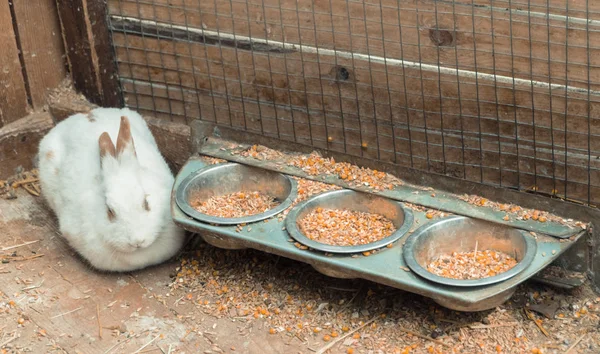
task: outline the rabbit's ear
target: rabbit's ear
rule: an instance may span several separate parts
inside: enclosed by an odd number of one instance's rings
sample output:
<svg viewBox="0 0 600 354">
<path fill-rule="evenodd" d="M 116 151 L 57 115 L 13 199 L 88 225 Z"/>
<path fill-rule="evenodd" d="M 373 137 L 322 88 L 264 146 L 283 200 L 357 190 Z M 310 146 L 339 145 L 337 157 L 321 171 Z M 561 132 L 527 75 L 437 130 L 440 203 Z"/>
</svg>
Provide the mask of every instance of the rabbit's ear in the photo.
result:
<svg viewBox="0 0 600 354">
<path fill-rule="evenodd" d="M 116 151 L 115 146 L 112 141 L 108 133 L 104 131 L 99 138 L 100 157 L 103 158 L 108 155 L 113 156 L 111 157 L 116 157 Z"/>
<path fill-rule="evenodd" d="M 116 152 L 118 156 L 121 156 L 123 152 L 127 149 L 131 149 L 135 157 L 136 154 L 133 139 L 131 133 L 131 129 L 129 120 L 126 116 L 122 116 L 121 119 L 119 131 L 117 139 L 116 148 Z"/>
</svg>

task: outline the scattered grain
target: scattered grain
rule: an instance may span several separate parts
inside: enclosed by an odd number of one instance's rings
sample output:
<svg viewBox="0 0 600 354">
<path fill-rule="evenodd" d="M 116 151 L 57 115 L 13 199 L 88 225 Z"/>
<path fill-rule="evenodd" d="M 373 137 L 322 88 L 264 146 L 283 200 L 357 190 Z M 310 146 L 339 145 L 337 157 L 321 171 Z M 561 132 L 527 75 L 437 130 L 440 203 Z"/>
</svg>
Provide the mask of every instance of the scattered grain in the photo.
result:
<svg viewBox="0 0 600 354">
<path fill-rule="evenodd" d="M 192 200 L 190 205 L 200 212 L 207 215 L 225 218 L 235 218 L 259 214 L 274 208 L 280 203 L 272 197 L 258 192 L 236 192 L 227 195 L 215 196 L 203 201 L 199 200 Z"/>
<path fill-rule="evenodd" d="M 344 209 L 328 209 L 316 208 L 298 221 L 298 225 L 302 233 L 312 240 L 325 244 L 342 246 L 355 245 L 363 245 L 375 242 L 391 235 L 396 230 L 392 222 L 379 214 L 375 214 L 355 211 Z"/>
<path fill-rule="evenodd" d="M 225 251 L 200 243 L 197 249 L 186 251 L 171 285 L 171 296 L 176 299 L 193 292 L 195 298 L 203 301 L 186 301 L 186 306 L 195 306 L 183 316 L 196 316 L 196 321 L 211 317 L 234 319 L 240 328 L 262 328 L 265 333 L 272 327 L 279 333 L 272 336 L 289 344 L 289 348 L 309 354 L 306 344 L 318 352 L 318 341 L 325 347 L 333 343 L 330 352 L 344 352 L 351 347 L 355 353 L 365 353 L 372 348 L 378 348 L 385 353 L 400 353 L 405 348 L 410 347 L 409 353 L 428 353 L 431 347 L 433 353 L 452 353 L 452 349 L 439 343 L 444 343 L 457 349 L 456 353 L 495 353 L 495 346 L 500 344 L 503 353 L 526 353 L 536 346 L 540 348 L 549 342 L 532 321 L 524 320 L 522 308 L 511 301 L 485 313 L 491 328 L 470 328 L 481 321 L 481 313 L 459 313 L 446 309 L 418 296 L 399 296 L 398 290 L 358 280 L 354 291 L 340 291 L 341 283 L 311 270 L 298 267 L 298 263 L 253 250 Z M 569 295 L 567 300 L 580 308 L 587 308 L 587 314 L 575 318 L 575 311 L 567 312 L 564 318 L 544 321 L 544 327 L 554 334 L 562 332 L 570 344 L 548 353 L 562 353 L 580 334 L 577 330 L 583 326 L 596 326 L 600 314 L 586 304 L 586 298 L 592 302 L 599 296 L 594 295 Z M 535 301 L 541 303 L 561 294 L 534 284 L 539 294 Z M 528 298 L 528 292 L 534 285 L 526 284 L 518 287 L 515 299 Z M 369 322 L 372 317 L 377 317 L 377 326 L 373 328 Z M 219 311 L 221 304 L 235 311 Z M 581 342 L 592 345 L 590 335 Z M 328 343 L 321 340 L 326 334 L 332 338 Z M 515 321 L 518 325 L 498 327 Z M 323 328 L 318 334 L 313 332 L 314 327 Z M 229 292 L 219 294 L 225 285 Z M 339 333 L 338 338 L 332 335 L 334 331 Z M 314 310 L 306 310 L 309 303 Z M 412 349 L 413 344 L 418 344 L 418 349 Z M 270 316 L 261 315 L 261 309 Z M 597 342 L 591 351 L 599 348 Z M 477 344 L 484 344 L 483 351 Z M 388 315 L 382 319 L 381 313 Z"/>
<path fill-rule="evenodd" d="M 219 158 L 216 158 L 208 156 L 201 156 L 200 158 L 206 163 L 210 165 L 216 165 L 214 164 L 224 163 L 228 161 Z"/>
<path fill-rule="evenodd" d="M 441 255 L 427 266 L 428 271 L 442 277 L 467 280 L 468 279 L 479 279 L 493 276 L 507 271 L 515 266 L 517 262 L 514 258 L 502 252 L 491 250 L 487 250 L 479 251 L 475 250 L 474 252 L 454 252 L 451 254 Z"/>
<path fill-rule="evenodd" d="M 403 184 L 401 180 L 393 176 L 383 172 L 367 168 L 363 168 L 344 162 L 337 162 L 332 158 L 324 158 L 314 151 L 311 155 L 294 155 L 289 157 L 286 161 L 288 165 L 300 168 L 305 172 L 312 176 L 321 175 L 333 175 L 338 177 L 353 186 L 361 186 L 376 190 L 393 189 L 394 186 L 398 186 Z"/>
</svg>

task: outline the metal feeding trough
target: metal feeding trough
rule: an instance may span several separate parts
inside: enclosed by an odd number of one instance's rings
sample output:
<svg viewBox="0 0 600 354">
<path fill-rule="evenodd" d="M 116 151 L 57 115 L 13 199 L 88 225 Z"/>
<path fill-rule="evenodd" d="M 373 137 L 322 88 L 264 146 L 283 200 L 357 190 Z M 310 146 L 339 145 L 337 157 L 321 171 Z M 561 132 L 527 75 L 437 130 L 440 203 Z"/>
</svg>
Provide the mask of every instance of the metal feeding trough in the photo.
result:
<svg viewBox="0 0 600 354">
<path fill-rule="evenodd" d="M 537 244 L 531 235 L 520 230 L 496 224 L 461 216 L 452 216 L 441 220 L 427 224 L 418 229 L 407 238 L 403 248 L 404 259 L 409 268 L 418 275 L 430 281 L 449 286 L 464 287 L 475 287 L 489 285 L 502 282 L 515 276 L 529 267 L 535 258 L 537 248 Z M 439 276 L 427 270 L 427 265 L 439 256 L 456 252 L 472 252 L 477 247 L 481 250 L 489 250 L 500 251 L 512 256 L 518 261 L 517 265 L 507 271 L 486 278 L 462 280 Z M 516 285 L 498 294 L 493 298 L 479 305 L 483 310 L 492 305 L 497 306 L 510 298 L 516 290 Z M 436 302 L 443 306 L 465 311 L 474 311 L 478 308 L 471 306 L 461 307 L 447 302 L 443 299 L 437 299 Z"/>
<path fill-rule="evenodd" d="M 285 225 L 290 236 L 300 243 L 314 250 L 338 254 L 354 254 L 386 247 L 399 239 L 407 233 L 413 224 L 414 219 L 411 210 L 405 207 L 400 203 L 384 198 L 365 193 L 348 190 L 339 190 L 322 193 L 299 204 L 290 211 L 286 218 Z M 396 231 L 389 236 L 378 241 L 362 245 L 345 246 L 331 245 L 315 241 L 304 235 L 296 222 L 318 207 L 325 209 L 345 209 L 382 215 L 393 223 Z M 314 268 L 321 273 L 332 277 L 349 279 L 355 277 L 331 268 L 324 264 L 313 264 Z"/>
<path fill-rule="evenodd" d="M 185 211 L 190 193 L 199 191 L 200 181 L 192 182 L 209 171 L 204 160 L 197 156 L 191 158 L 180 171 L 175 181 L 172 205 L 172 215 L 176 224 L 185 229 L 199 234 L 217 247 L 232 248 L 252 248 L 307 263 L 327 275 L 344 278 L 361 278 L 425 296 L 448 308 L 460 311 L 483 311 L 500 305 L 510 298 L 519 284 L 532 277 L 555 260 L 587 231 L 574 229 L 570 240 L 563 240 L 538 233 L 534 236 L 505 225 L 501 226 L 464 217 L 453 217 L 446 219 L 428 219 L 424 211 L 408 211 L 401 203 L 381 197 L 377 202 L 390 208 L 386 213 L 398 212 L 398 217 L 389 217 L 403 224 L 395 237 L 400 239 L 390 244 L 386 241 L 382 243 L 392 245 L 378 250 L 367 257 L 359 253 L 345 253 L 334 250 L 324 251 L 322 245 L 313 244 L 307 249 L 297 247 L 280 218 L 262 218 L 263 222 L 258 222 L 241 229 L 231 223 L 218 225 L 194 216 L 192 211 Z M 423 268 L 424 259 L 447 249 L 457 250 L 464 243 L 470 252 L 475 237 L 479 237 L 480 247 L 504 249 L 509 254 L 518 256 L 519 263 L 512 271 L 494 279 L 490 278 L 474 286 L 451 285 L 447 280 L 431 278 Z M 288 216 L 287 224 L 292 235 L 300 242 L 307 245 L 308 241 L 294 232 L 293 219 L 315 203 L 334 206 L 344 198 L 349 198 L 342 206 L 354 208 L 358 205 L 365 205 L 361 198 L 354 200 L 346 190 L 319 196 L 298 205 Z M 239 177 L 232 178 L 230 183 L 226 174 L 209 184 L 225 193 L 231 191 L 229 183 L 240 185 Z M 263 174 L 262 169 L 234 165 L 236 173 L 254 173 L 254 177 Z M 281 196 L 282 200 L 291 203 L 296 196 L 293 183 Z M 274 172 L 268 192 L 273 193 L 273 184 L 288 178 Z M 411 237 L 405 237 L 405 228 L 411 230 L 419 228 Z M 216 170 L 233 164 L 221 164 L 210 168 Z M 285 209 L 285 205 L 279 205 L 281 211 Z M 432 253 L 425 252 L 426 249 L 433 249 Z M 270 216 L 277 214 L 272 210 Z"/>
<path fill-rule="evenodd" d="M 400 203 L 384 198 L 364 193 L 357 192 L 349 190 L 338 190 L 324 193 L 311 198 L 301 203 L 292 209 L 287 216 L 285 222 L 286 228 L 291 237 L 300 243 L 315 250 L 333 253 L 350 254 L 368 251 L 384 247 L 398 240 L 408 232 L 413 223 L 413 216 L 411 211 Z M 362 245 L 350 246 L 345 246 L 331 245 L 315 241 L 305 236 L 299 228 L 297 222 L 309 213 L 319 207 L 326 209 L 345 209 L 382 215 L 393 223 L 396 231 L 389 236 L 378 241 Z"/>
<path fill-rule="evenodd" d="M 518 274 L 531 265 L 536 253 L 537 245 L 532 236 L 520 230 L 461 216 L 453 216 L 426 225 L 418 229 L 407 238 L 403 248 L 404 258 L 409 268 L 420 276 L 431 281 L 446 285 L 463 287 L 484 286 L 504 281 Z M 428 271 L 426 266 L 441 255 L 457 252 L 471 252 L 478 248 L 480 250 L 488 250 L 501 251 L 515 258 L 518 263 L 513 268 L 497 275 L 479 279 L 469 279 L 465 280 L 442 277 Z"/>
<path fill-rule="evenodd" d="M 282 174 L 262 169 L 234 163 L 224 163 L 219 165 L 204 167 L 187 176 L 175 193 L 175 199 L 178 206 L 184 213 L 197 220 L 211 224 L 226 225 L 237 225 L 260 221 L 271 217 L 280 213 L 290 206 L 296 197 L 296 181 Z M 191 205 L 193 200 L 206 200 L 214 196 L 224 195 L 236 192 L 257 192 L 274 197 L 280 203 L 275 207 L 262 213 L 243 217 L 231 218 L 226 218 L 208 215 L 200 212 Z M 246 248 L 233 241 L 222 237 L 217 233 L 203 233 L 202 237 L 209 243 L 217 247 L 232 249 Z"/>
</svg>

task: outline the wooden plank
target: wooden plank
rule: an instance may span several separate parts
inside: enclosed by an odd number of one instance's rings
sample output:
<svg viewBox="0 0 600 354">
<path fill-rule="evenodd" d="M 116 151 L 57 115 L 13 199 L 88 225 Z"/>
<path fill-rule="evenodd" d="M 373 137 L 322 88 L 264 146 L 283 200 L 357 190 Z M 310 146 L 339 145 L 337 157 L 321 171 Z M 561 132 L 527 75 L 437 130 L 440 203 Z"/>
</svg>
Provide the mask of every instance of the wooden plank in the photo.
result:
<svg viewBox="0 0 600 354">
<path fill-rule="evenodd" d="M 60 17 L 61 25 L 63 29 L 63 36 L 71 74 L 76 89 L 81 92 L 91 101 L 98 104 L 102 102 L 101 89 L 98 82 L 97 71 L 92 56 L 92 49 L 90 33 L 86 15 L 85 0 L 69 1 L 56 0 Z"/>
<path fill-rule="evenodd" d="M 55 217 L 41 199 L 19 192 L 17 201 L 0 199 L 0 231 L 3 236 L 2 247 L 34 240 L 41 242 L 18 249 L 19 254 L 44 254 L 42 257 L 23 262 L 3 264 L 3 270 L 0 274 L 0 290 L 19 306 L 21 316 L 28 319 L 27 325 L 34 324 L 45 331 L 45 335 L 54 339 L 56 344 L 72 353 L 133 353 L 155 338 L 150 349 L 167 351 L 170 344 L 178 352 L 205 352 L 213 346 L 205 338 L 194 332 L 193 324 L 177 317 L 178 313 L 152 295 L 150 290 L 125 274 L 96 272 L 83 262 L 60 235 Z M 32 280 L 39 288 L 27 291 L 22 290 L 29 286 L 16 278 Z M 220 324 L 223 330 L 236 331 L 223 320 Z M 177 266 L 172 263 L 166 263 L 162 266 L 171 271 Z M 101 339 L 99 335 L 99 323 L 104 327 Z M 168 281 L 168 272 L 162 281 L 165 285 Z M 50 351 L 54 352 L 54 348 L 45 348 L 44 352 Z M 38 335 L 31 340 L 38 341 Z"/>
<path fill-rule="evenodd" d="M 430 129 L 426 135 L 421 127 L 411 127 L 411 141 L 406 126 L 395 126 L 394 130 L 396 137 L 396 163 L 479 182 L 517 188 L 527 189 L 537 184 L 540 191 L 549 193 L 555 188 L 560 194 L 566 187 L 571 197 L 578 196 L 587 201 L 587 159 L 569 155 L 568 164 L 568 182 L 565 182 L 565 172 L 564 156 L 556 149 L 555 163 L 551 162 L 551 154 L 538 147 L 536 155 L 531 144 L 518 144 L 518 150 L 520 154 L 518 160 L 516 155 L 517 147 L 513 139 L 502 142 L 500 154 L 497 148 L 497 137 L 482 137 L 483 148 L 479 151 L 479 140 L 476 136 L 454 137 L 446 133 L 445 150 L 441 149 L 439 129 Z M 360 135 L 356 129 L 343 129 L 337 125 L 342 119 L 333 113 L 327 115 L 329 133 L 336 138 L 330 144 L 316 138 L 323 138 L 325 129 L 323 124 L 313 124 L 309 127 L 306 122 L 291 121 L 282 113 L 291 112 L 305 114 L 304 107 L 289 107 L 276 106 L 280 113 L 276 120 L 272 115 L 263 115 L 264 132 L 260 130 L 260 125 L 248 124 L 247 131 L 284 140 L 294 141 L 307 145 L 374 159 L 378 159 L 377 152 L 384 161 L 393 161 L 392 142 L 382 133 L 379 137 L 379 152 L 374 135 L 363 134 L 362 138 L 370 140 L 369 148 L 364 150 L 351 141 L 360 141 Z M 168 87 L 170 92 L 156 85 L 151 96 L 148 82 L 124 82 L 123 85 L 129 104 L 145 114 L 170 119 L 183 112 L 176 110 L 170 113 L 164 110 L 169 101 L 175 106 L 197 107 L 197 98 L 209 105 L 213 95 L 207 92 L 184 91 L 185 97 L 180 99 L 180 88 L 173 86 Z M 258 110 L 259 103 L 251 98 L 229 97 L 230 109 L 225 104 L 212 107 L 217 120 L 224 125 L 229 121 L 239 122 L 245 117 L 249 123 L 253 121 L 240 109 L 242 100 L 247 111 Z M 600 190 L 596 185 L 599 164 L 592 160 L 592 196 L 598 199 Z M 322 114 L 308 114 L 312 122 L 323 121 Z M 465 144 L 465 157 L 461 156 L 460 142 Z M 342 143 L 344 135 L 348 143 L 345 147 Z M 308 130 L 312 131 L 313 142 L 309 137 Z M 426 150 L 429 154 L 429 164 L 427 164 Z M 445 164 L 443 159 L 442 150 L 445 152 Z M 279 128 L 279 137 L 274 126 Z M 380 131 L 388 128 L 379 126 Z M 237 129 L 243 129 L 238 122 Z M 556 176 L 552 177 L 553 168 Z M 519 163 L 520 171 L 516 170 Z M 429 141 L 425 142 L 425 135 Z"/>
<path fill-rule="evenodd" d="M 33 108 L 41 108 L 45 103 L 47 90 L 57 87 L 66 76 L 65 60 L 60 25 L 55 1 L 49 0 L 30 1 L 26 0 L 13 0 L 13 6 L 19 34 L 19 39 Z"/>
<path fill-rule="evenodd" d="M 340 112 L 390 122 L 390 113 L 398 122 L 425 129 L 423 114 L 432 115 L 441 113 L 454 118 L 444 124 L 446 131 L 467 133 L 500 134 L 507 139 L 513 139 L 515 120 L 519 126 L 519 137 L 526 143 L 533 140 L 533 130 L 535 121 L 536 143 L 547 147 L 564 145 L 565 123 L 568 129 L 568 146 L 573 149 L 587 149 L 587 141 L 581 140 L 588 133 L 587 96 L 578 97 L 570 94 L 567 106 L 564 97 L 559 91 L 551 96 L 543 89 L 531 91 L 529 87 L 513 89 L 512 85 L 503 85 L 462 78 L 459 84 L 454 76 L 431 74 L 421 76 L 417 70 L 395 68 L 375 63 L 365 69 L 359 65 L 354 72 L 350 66 L 344 66 L 351 77 L 347 82 L 337 82 L 330 72 L 336 67 L 330 58 L 304 55 L 304 66 L 298 53 L 281 56 L 265 56 L 258 53 L 253 55 L 230 48 L 219 49 L 193 44 L 190 49 L 186 43 L 170 43 L 147 38 L 115 35 L 118 59 L 123 63 L 121 73 L 123 77 L 193 89 L 211 90 L 215 93 L 238 96 L 241 91 L 244 97 L 250 97 L 264 101 L 263 114 L 274 104 L 291 104 L 328 112 Z M 597 136 L 600 123 L 596 111 L 600 97 L 592 97 L 590 104 L 591 114 L 592 136 Z M 439 118 L 428 117 L 429 128 L 441 129 Z M 400 117 L 408 114 L 412 120 L 408 123 Z M 600 148 L 592 142 L 593 152 Z M 305 81 L 309 92 L 303 93 Z M 461 115 L 463 119 L 462 129 L 458 119 Z M 246 110 L 249 115 L 260 113 Z M 484 119 L 480 128 L 479 115 Z M 549 107 L 552 101 L 552 121 Z M 564 119 L 566 105 L 568 120 Z M 321 63 L 319 76 L 317 61 Z M 223 70 L 216 66 L 222 62 Z M 213 102 L 204 102 L 205 107 Z M 343 65 L 349 62 L 337 61 Z M 324 98 L 320 99 L 322 89 Z"/>
<path fill-rule="evenodd" d="M 70 81 L 62 82 L 64 83 L 60 87 L 54 90 L 49 94 L 48 103 L 48 110 L 52 116 L 55 122 L 59 122 L 76 113 L 85 113 L 98 106 L 87 101 L 84 96 L 75 92 Z"/>
<path fill-rule="evenodd" d="M 213 114 L 207 120 L 265 135 L 360 156 L 391 161 L 421 169 L 465 178 L 475 181 L 529 189 L 534 183 L 545 192 L 567 189 L 572 198 L 575 194 L 587 200 L 587 178 L 587 154 L 568 153 L 568 167 L 565 166 L 563 150 L 555 145 L 554 157 L 549 149 L 534 145 L 531 140 L 522 139 L 517 146 L 513 135 L 494 136 L 490 133 L 483 135 L 480 142 L 477 132 L 460 134 L 444 131 L 443 150 L 440 127 L 435 125 L 435 118 L 440 114 L 428 113 L 428 124 L 432 123 L 425 132 L 423 125 L 412 123 L 409 133 L 407 125 L 395 122 L 393 130 L 397 139 L 390 139 L 391 127 L 380 119 L 377 129 L 379 136 L 374 135 L 373 120 L 361 119 L 362 133 L 358 130 L 358 122 L 350 113 L 342 115 L 333 111 L 327 111 L 327 130 L 323 113 L 312 108 L 307 115 L 305 106 L 276 104 L 263 100 L 256 100 L 252 95 L 243 97 L 233 93 L 225 94 L 207 90 L 196 91 L 173 84 L 165 85 L 157 84 L 123 82 L 129 105 L 149 115 L 164 116 L 167 120 L 178 116 L 189 120 L 201 111 L 203 120 L 207 111 Z M 596 185 L 599 165 L 592 160 L 592 184 Z M 359 144 L 362 138 L 367 141 L 369 148 L 363 150 Z M 408 110 L 409 116 L 418 118 L 420 112 Z M 334 138 L 330 144 L 324 141 L 327 133 Z M 452 121 L 452 117 L 444 112 L 444 120 Z M 477 122 L 476 116 L 464 122 Z M 564 182 L 567 169 L 569 183 Z M 211 107 L 213 100 L 218 103 Z M 462 145 L 466 147 L 462 155 Z M 309 119 L 313 124 L 307 125 Z M 498 146 L 500 140 L 500 153 Z"/>
<path fill-rule="evenodd" d="M 188 160 L 192 153 L 192 145 L 191 130 L 188 125 L 178 123 L 170 122 L 150 116 L 145 116 L 145 119 L 155 139 L 161 153 L 174 173 L 177 173 L 180 169 Z"/>
<path fill-rule="evenodd" d="M 600 156 L 600 146 L 595 142 L 600 129 L 600 96 L 594 91 L 587 95 L 588 82 L 594 82 L 598 70 L 595 51 L 600 47 L 599 37 L 589 37 L 578 21 L 568 23 L 553 16 L 550 21 L 523 13 L 464 7 L 454 17 L 450 3 L 402 1 L 393 13 L 394 4 L 384 3 L 387 7 L 367 2 L 314 2 L 281 2 L 282 6 L 257 2 L 170 2 L 167 8 L 162 0 L 132 6 L 128 1 L 112 2 L 111 12 L 166 23 L 160 27 L 148 22 L 138 28 L 117 27 L 114 38 L 121 75 L 129 105 L 169 120 L 187 121 L 196 118 L 322 148 L 399 163 L 427 171 L 451 175 L 479 182 L 526 188 L 535 184 L 547 191 L 557 190 L 587 201 L 589 184 L 593 200 L 598 197 L 598 167 L 587 155 Z M 251 53 L 239 44 L 247 39 L 266 46 Z M 452 29 L 450 45 L 446 44 L 443 30 Z M 273 46 L 292 49 L 280 55 Z M 555 84 L 569 86 L 550 89 L 544 82 Z M 321 49 L 336 47 L 337 53 L 326 53 Z M 452 67 L 466 70 L 458 75 Z M 587 53 L 593 66 L 588 70 Z M 231 43 L 233 32 L 237 43 Z"/>
<path fill-rule="evenodd" d="M 593 33 L 600 31 L 600 22 L 591 22 L 570 20 L 568 30 L 566 19 L 554 16 L 549 19 L 524 12 L 513 13 L 505 9 L 495 7 L 493 12 L 489 7 L 454 6 L 448 2 L 406 0 L 369 3 L 336 0 L 314 3 L 306 1 L 293 2 L 282 0 L 280 9 L 278 4 L 264 4 L 260 1 L 229 1 L 205 2 L 156 0 L 146 3 L 112 0 L 109 4 L 111 14 L 126 16 L 176 25 L 192 27 L 256 38 L 329 48 L 345 51 L 432 64 L 440 63 L 449 67 L 534 80 L 546 80 L 549 74 L 553 83 L 562 83 L 585 88 L 590 80 L 594 89 L 600 87 L 595 84 L 600 78 L 600 36 L 587 36 L 587 27 Z M 589 81 L 588 76 L 588 51 L 590 55 Z"/>
<path fill-rule="evenodd" d="M 515 11 L 529 11 L 542 14 L 549 13 L 554 15 L 565 16 L 580 18 L 587 18 L 596 20 L 600 19 L 600 4 L 592 0 L 534 0 L 473 0 L 472 3 L 477 6 L 489 6 L 501 8 L 509 8 Z M 457 2 L 460 5 L 467 6 L 471 6 L 471 0 Z"/>
<path fill-rule="evenodd" d="M 94 45 L 93 50 L 96 54 L 98 76 L 102 92 L 102 106 L 123 107 L 123 98 L 120 89 L 117 73 L 117 69 L 113 53 L 107 19 L 107 5 L 105 0 L 101 1 L 87 1 L 87 11 L 90 23 L 90 32 L 92 36 Z"/>
<path fill-rule="evenodd" d="M 4 2 L 0 1 L 0 49 L 0 87 L 0 127 L 18 119 L 26 115 L 28 109 L 27 94 L 23 77 L 15 33 L 13 27 L 13 22 L 8 2 Z"/>
<path fill-rule="evenodd" d="M 110 45 L 108 30 L 106 26 L 105 11 L 105 1 L 92 1 L 90 7 L 87 0 L 57 0 L 57 3 L 63 30 L 64 43 L 66 43 L 67 53 L 72 76 L 76 89 L 80 91 L 93 103 L 105 106 L 121 106 L 121 100 L 118 88 L 115 84 L 114 67 L 112 63 L 112 51 Z"/>
<path fill-rule="evenodd" d="M 12 339 L 11 335 L 17 337 L 6 345 L 2 349 L 8 352 L 9 349 L 15 348 L 24 349 L 33 353 L 46 353 L 51 346 L 54 354 L 68 354 L 65 350 L 56 344 L 55 338 L 40 335 L 44 331 L 34 323 L 28 321 L 25 326 L 19 326 L 11 330 L 6 330 L 6 324 L 18 323 L 23 314 L 23 307 L 17 306 L 14 311 L 4 311 L 0 313 L 0 321 L 5 324 L 3 328 L 0 332 L 3 338 Z M 10 303 L 11 297 L 5 293 L 0 293 L 0 300 L 4 303 Z M 8 272 L 3 269 L 2 272 Z"/>
<path fill-rule="evenodd" d="M 31 169 L 34 164 L 34 158 L 38 150 L 38 145 L 43 137 L 54 125 L 53 121 L 49 113 L 45 112 L 33 113 L 29 115 L 0 128 L 0 179 L 5 179 L 14 175 L 17 168 L 22 168 L 26 170 Z"/>
<path fill-rule="evenodd" d="M 245 307 L 238 311 L 233 304 L 219 314 L 212 311 L 216 301 L 226 302 L 224 297 L 203 287 L 189 286 L 172 286 L 174 273 L 181 264 L 180 257 L 156 266 L 130 273 L 111 273 L 95 271 L 82 261 L 60 236 L 55 217 L 41 199 L 27 195 L 26 191 L 18 190 L 16 200 L 0 200 L 0 232 L 3 236 L 0 242 L 0 247 L 9 247 L 28 241 L 39 241 L 16 249 L 19 255 L 44 255 L 31 260 L 0 265 L 0 298 L 3 303 L 14 301 L 0 316 L 5 337 L 2 341 L 7 352 L 97 354 L 134 353 L 221 353 L 274 354 L 283 353 L 290 350 L 308 352 L 302 341 L 290 342 L 290 337 L 283 334 L 271 335 L 268 329 L 274 324 L 267 319 L 240 320 L 246 308 L 253 310 L 258 306 L 254 300 L 234 299 Z M 192 260 L 200 259 L 199 268 L 203 274 L 214 271 L 213 262 L 223 262 L 217 281 L 222 282 L 226 274 L 245 274 L 245 264 L 235 259 L 224 259 L 227 253 L 196 242 L 189 242 L 182 257 Z M 287 273 L 267 274 L 260 273 L 257 277 L 230 289 L 229 293 L 244 294 L 246 289 L 259 289 L 260 297 L 269 290 L 260 290 L 264 284 L 271 282 L 280 287 L 287 286 Z M 294 298 L 299 297 L 303 303 L 319 296 L 319 289 L 315 287 L 308 290 L 309 295 L 293 292 Z M 260 254 L 242 255 L 240 259 L 249 264 Z M 24 336 L 7 343 L 13 331 Z M 210 306 L 199 304 L 200 299 L 210 301 Z M 26 319 L 25 324 L 17 326 L 18 318 Z M 275 256 L 264 260 L 275 263 Z M 202 262 L 202 258 L 209 258 L 212 263 Z M 194 252 L 204 255 L 208 257 L 195 257 Z M 188 294 L 193 294 L 194 300 L 187 300 Z M 100 337 L 99 324 L 104 328 Z M 296 268 L 302 264 L 291 264 Z M 280 306 L 274 302 L 271 307 Z"/>
</svg>

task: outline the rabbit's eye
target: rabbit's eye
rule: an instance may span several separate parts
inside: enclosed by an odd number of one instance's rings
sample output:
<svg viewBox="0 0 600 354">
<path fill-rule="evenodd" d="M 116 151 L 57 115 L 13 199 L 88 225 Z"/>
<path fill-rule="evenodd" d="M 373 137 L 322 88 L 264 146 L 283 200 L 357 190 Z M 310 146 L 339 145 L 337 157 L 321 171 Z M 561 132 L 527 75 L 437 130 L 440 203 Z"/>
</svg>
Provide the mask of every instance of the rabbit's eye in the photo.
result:
<svg viewBox="0 0 600 354">
<path fill-rule="evenodd" d="M 114 221 L 116 219 L 116 215 L 114 211 L 109 207 L 107 207 L 107 216 L 110 222 Z"/>
<path fill-rule="evenodd" d="M 150 207 L 147 199 L 145 199 L 144 198 L 143 207 L 146 211 L 150 211 Z"/>
</svg>

